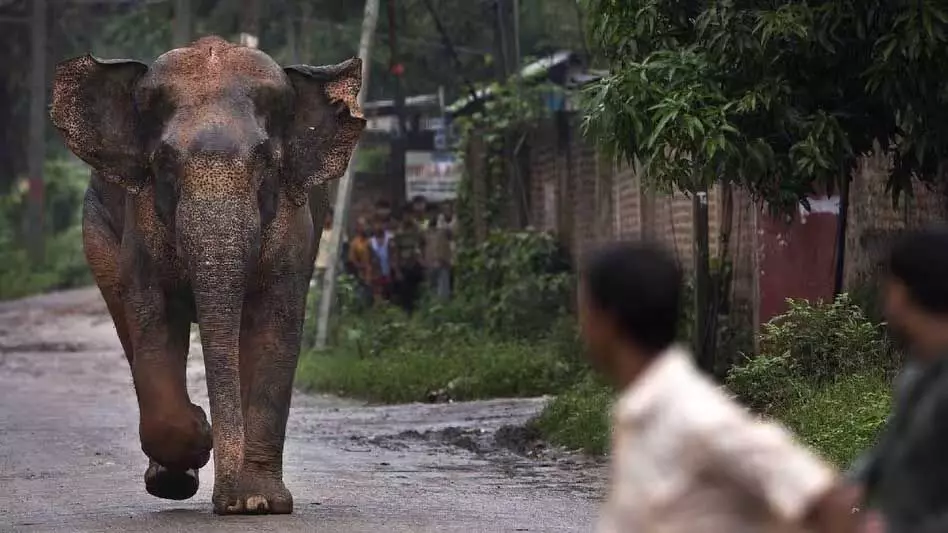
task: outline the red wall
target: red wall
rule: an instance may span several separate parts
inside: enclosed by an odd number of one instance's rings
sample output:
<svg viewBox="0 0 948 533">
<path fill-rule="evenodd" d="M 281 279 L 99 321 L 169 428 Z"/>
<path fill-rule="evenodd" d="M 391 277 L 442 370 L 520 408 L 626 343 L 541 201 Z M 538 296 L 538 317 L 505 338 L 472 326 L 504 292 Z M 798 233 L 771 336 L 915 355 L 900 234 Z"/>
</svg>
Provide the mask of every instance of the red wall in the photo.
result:
<svg viewBox="0 0 948 533">
<path fill-rule="evenodd" d="M 831 299 L 833 295 L 838 211 L 838 197 L 828 198 L 810 198 L 812 211 L 808 213 L 801 207 L 788 225 L 786 218 L 774 218 L 763 212 L 758 212 L 758 222 L 756 240 L 759 297 L 758 319 L 761 324 L 786 311 L 786 298 L 804 298 L 812 301 Z"/>
</svg>

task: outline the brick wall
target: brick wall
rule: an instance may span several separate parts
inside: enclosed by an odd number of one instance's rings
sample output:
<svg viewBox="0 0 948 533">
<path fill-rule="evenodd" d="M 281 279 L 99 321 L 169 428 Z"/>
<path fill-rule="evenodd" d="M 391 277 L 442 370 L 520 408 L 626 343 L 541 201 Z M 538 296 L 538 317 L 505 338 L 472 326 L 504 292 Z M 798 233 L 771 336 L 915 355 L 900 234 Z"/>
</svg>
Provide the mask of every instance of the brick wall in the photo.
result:
<svg viewBox="0 0 948 533">
<path fill-rule="evenodd" d="M 528 136 L 530 180 L 530 226 L 541 230 L 557 232 L 568 243 L 574 256 L 580 256 L 596 244 L 616 239 L 654 238 L 670 247 L 686 271 L 693 269 L 693 210 L 691 198 L 680 192 L 659 192 L 645 187 L 638 171 L 633 165 L 616 163 L 580 136 L 575 122 L 567 145 L 558 131 L 554 120 L 535 128 Z M 743 293 L 750 293 L 752 214 L 752 203 L 747 195 L 735 192 L 733 202 L 729 255 L 739 268 Z M 720 248 L 720 232 L 726 225 L 721 221 L 727 215 L 720 186 L 709 191 L 709 232 L 712 257 L 716 257 Z"/>
<path fill-rule="evenodd" d="M 890 166 L 890 159 L 878 150 L 863 158 L 853 176 L 850 191 L 850 201 L 847 224 L 845 274 L 846 287 L 851 287 L 876 272 L 888 246 L 899 232 L 946 220 L 946 195 L 939 189 L 913 180 L 911 194 L 903 194 L 897 205 L 893 205 L 891 194 L 885 189 Z"/>
</svg>

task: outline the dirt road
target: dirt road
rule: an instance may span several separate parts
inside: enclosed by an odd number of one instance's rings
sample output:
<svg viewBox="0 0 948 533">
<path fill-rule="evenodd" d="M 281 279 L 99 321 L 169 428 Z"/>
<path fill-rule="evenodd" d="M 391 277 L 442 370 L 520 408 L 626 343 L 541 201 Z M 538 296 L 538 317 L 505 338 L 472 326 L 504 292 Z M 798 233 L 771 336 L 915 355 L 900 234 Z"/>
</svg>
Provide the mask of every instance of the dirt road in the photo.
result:
<svg viewBox="0 0 948 533">
<path fill-rule="evenodd" d="M 527 458 L 504 449 L 504 442 L 518 443 L 519 434 L 498 428 L 523 422 L 542 406 L 543 399 L 450 404 L 373 407 L 331 397 L 295 395 L 286 448 L 286 481 L 296 500 L 296 514 L 279 517 L 216 517 L 209 512 L 213 462 L 202 470 L 202 489 L 191 501 L 173 502 L 156 499 L 145 493 L 142 478 L 146 463 L 137 439 L 137 410 L 128 369 L 103 304 L 95 290 L 79 290 L 0 305 L 0 531 L 231 532 L 422 532 L 591 531 L 602 486 L 602 466 L 588 460 L 559 456 L 543 459 Z M 189 369 L 192 398 L 208 409 L 200 346 L 193 347 Z"/>
</svg>

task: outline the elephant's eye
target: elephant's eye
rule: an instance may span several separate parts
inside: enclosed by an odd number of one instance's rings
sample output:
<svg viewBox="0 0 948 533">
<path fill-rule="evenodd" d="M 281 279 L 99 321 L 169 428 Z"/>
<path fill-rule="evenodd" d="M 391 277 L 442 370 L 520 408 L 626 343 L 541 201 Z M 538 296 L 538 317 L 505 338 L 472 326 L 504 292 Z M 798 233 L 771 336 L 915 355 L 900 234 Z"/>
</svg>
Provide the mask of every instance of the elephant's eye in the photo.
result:
<svg viewBox="0 0 948 533">
<path fill-rule="evenodd" d="M 177 162 L 171 149 L 163 145 L 152 154 L 151 161 L 151 167 L 157 180 L 173 180 L 177 166 Z"/>
</svg>

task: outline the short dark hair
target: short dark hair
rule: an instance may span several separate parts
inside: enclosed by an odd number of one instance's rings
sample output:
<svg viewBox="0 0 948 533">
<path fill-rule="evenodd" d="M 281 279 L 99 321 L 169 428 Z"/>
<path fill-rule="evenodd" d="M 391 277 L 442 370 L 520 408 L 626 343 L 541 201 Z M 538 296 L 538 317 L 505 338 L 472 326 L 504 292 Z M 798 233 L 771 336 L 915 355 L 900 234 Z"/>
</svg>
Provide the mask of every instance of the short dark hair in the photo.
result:
<svg viewBox="0 0 948 533">
<path fill-rule="evenodd" d="M 902 283 L 907 289 L 911 300 L 923 310 L 930 313 L 948 314 L 948 228 L 941 226 L 913 231 L 902 236 L 895 242 L 890 250 L 887 261 L 887 268 L 889 276 Z"/>
<path fill-rule="evenodd" d="M 583 271 L 583 280 L 589 302 L 592 306 L 611 315 L 615 320 L 625 338 L 654 354 L 663 351 L 675 341 L 679 318 L 682 288 L 682 273 L 675 259 L 661 245 L 645 242 L 621 242 L 607 245 L 597 250 L 587 258 Z"/>
</svg>

